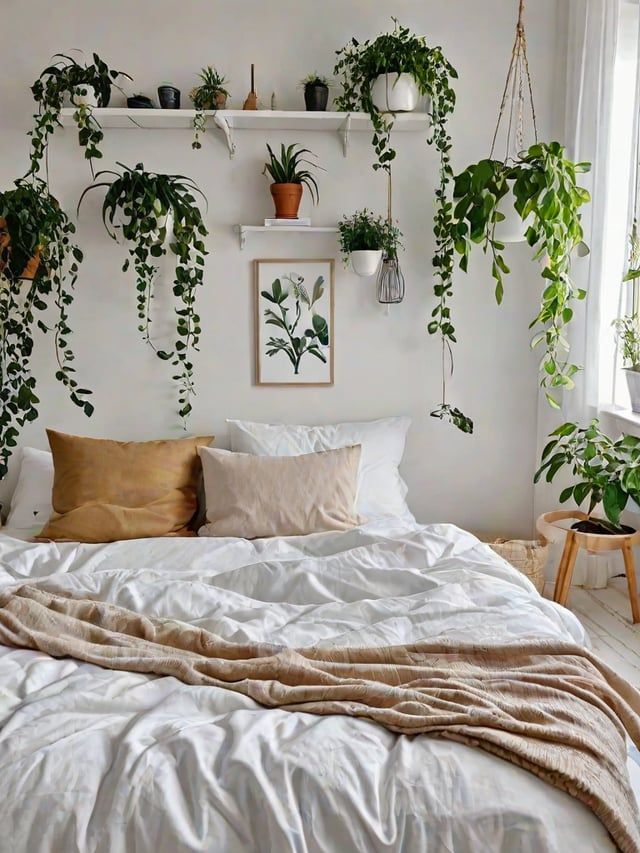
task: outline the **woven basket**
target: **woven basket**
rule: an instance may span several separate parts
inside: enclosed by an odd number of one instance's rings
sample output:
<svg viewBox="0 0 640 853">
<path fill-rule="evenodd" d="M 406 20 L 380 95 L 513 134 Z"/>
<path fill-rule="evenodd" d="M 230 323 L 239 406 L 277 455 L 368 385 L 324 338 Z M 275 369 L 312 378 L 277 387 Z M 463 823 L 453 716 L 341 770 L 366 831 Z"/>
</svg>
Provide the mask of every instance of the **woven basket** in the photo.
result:
<svg viewBox="0 0 640 853">
<path fill-rule="evenodd" d="M 541 595 L 543 590 L 545 581 L 544 570 L 548 555 L 548 545 L 542 540 L 513 540 L 497 539 L 489 545 L 499 555 L 531 580 Z"/>
</svg>

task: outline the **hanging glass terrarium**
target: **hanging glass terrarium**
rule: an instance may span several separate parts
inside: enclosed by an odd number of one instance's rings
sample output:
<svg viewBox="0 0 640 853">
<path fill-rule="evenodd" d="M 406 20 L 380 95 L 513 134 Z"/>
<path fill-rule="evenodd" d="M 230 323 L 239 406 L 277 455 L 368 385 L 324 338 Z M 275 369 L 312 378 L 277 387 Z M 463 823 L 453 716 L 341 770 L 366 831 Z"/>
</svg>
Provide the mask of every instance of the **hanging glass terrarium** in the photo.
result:
<svg viewBox="0 0 640 853">
<path fill-rule="evenodd" d="M 379 303 L 384 304 L 396 304 L 403 301 L 405 293 L 405 281 L 397 257 L 389 257 L 385 256 L 379 270 L 377 282 L 377 298 Z"/>
</svg>

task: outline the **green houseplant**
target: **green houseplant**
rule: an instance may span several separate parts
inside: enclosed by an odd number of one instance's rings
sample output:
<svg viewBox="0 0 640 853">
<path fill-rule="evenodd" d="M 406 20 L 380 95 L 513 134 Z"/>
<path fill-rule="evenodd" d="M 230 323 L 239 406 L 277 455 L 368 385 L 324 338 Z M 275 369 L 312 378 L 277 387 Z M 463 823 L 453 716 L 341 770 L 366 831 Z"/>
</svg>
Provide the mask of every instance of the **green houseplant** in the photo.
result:
<svg viewBox="0 0 640 853">
<path fill-rule="evenodd" d="M 575 250 L 585 251 L 580 207 L 590 200 L 589 192 L 577 184 L 577 175 L 588 170 L 590 164 L 573 162 L 566 158 L 565 149 L 557 142 L 534 144 L 512 161 L 485 159 L 468 167 L 454 179 L 454 213 L 449 224 L 455 248 L 460 257 L 460 267 L 466 273 L 472 248 L 477 243 L 491 257 L 496 301 L 500 304 L 503 298 L 504 277 L 510 272 L 504 257 L 505 245 L 496 235 L 496 228 L 505 218 L 505 204 L 511 203 L 517 215 L 526 225 L 525 239 L 534 252 L 534 259 L 542 262 L 541 276 L 543 283 L 540 308 L 530 327 L 537 329 L 531 341 L 532 348 L 544 344 L 545 352 L 541 365 L 541 383 L 550 406 L 559 407 L 554 392 L 574 387 L 573 375 L 580 369 L 567 359 L 569 347 L 563 330 L 573 317 L 572 301 L 585 298 L 585 291 L 575 287 L 570 277 L 572 256 Z M 432 333 L 440 332 L 450 343 L 456 340 L 447 298 L 452 295 L 450 291 L 437 294 L 440 300 L 428 329 Z"/>
<path fill-rule="evenodd" d="M 276 211 L 276 218 L 291 219 L 297 218 L 304 185 L 308 188 L 314 205 L 319 201 L 319 193 L 317 183 L 308 166 L 312 168 L 321 168 L 303 155 L 308 154 L 314 156 L 311 151 L 297 144 L 281 145 L 279 159 L 267 142 L 267 148 L 269 159 L 264 165 L 263 174 L 268 175 L 272 181 L 270 188 Z"/>
<path fill-rule="evenodd" d="M 132 260 L 136 276 L 139 329 L 145 342 L 152 347 L 160 359 L 170 361 L 175 369 L 173 378 L 178 384 L 178 413 L 184 421 L 192 410 L 193 377 L 192 352 L 197 349 L 201 332 L 200 318 L 195 309 L 196 289 L 202 284 L 206 251 L 202 238 L 208 233 L 195 197 L 196 193 L 204 196 L 192 179 L 179 175 L 158 174 L 145 171 L 143 163 L 138 163 L 133 170 L 118 162 L 122 171 L 101 170 L 96 176 L 96 182 L 84 190 L 78 205 L 78 211 L 87 192 L 98 187 L 107 188 L 102 209 L 103 221 L 110 236 L 117 241 L 119 233 L 127 241 L 130 258 L 125 261 L 122 271 L 127 271 Z M 151 304 L 154 294 L 159 262 L 169 251 L 175 258 L 175 276 L 172 293 L 176 298 L 176 339 L 172 351 L 156 349 L 151 336 Z M 98 180 L 108 176 L 109 180 Z"/>
<path fill-rule="evenodd" d="M 400 245 L 401 233 L 398 227 L 380 215 L 377 216 L 365 208 L 348 216 L 344 216 L 338 223 L 339 233 L 338 237 L 345 264 L 350 261 L 353 271 L 358 275 L 365 277 L 374 275 L 384 254 L 389 257 L 397 257 L 397 251 Z"/>
<path fill-rule="evenodd" d="M 640 411 L 640 321 L 637 314 L 633 314 L 615 320 L 613 324 L 618 342 L 622 349 L 624 367 L 631 403 L 631 407 L 634 412 Z"/>
<path fill-rule="evenodd" d="M 640 438 L 625 434 L 615 442 L 599 429 L 599 420 L 595 419 L 584 429 L 573 423 L 564 423 L 550 434 L 551 439 L 543 450 L 540 466 L 533 481 L 538 482 L 544 473 L 547 482 L 552 482 L 558 472 L 565 466 L 569 466 L 576 481 L 561 492 L 560 502 L 564 503 L 572 498 L 579 507 L 589 497 L 588 516 L 592 514 L 601 502 L 606 519 L 591 519 L 573 526 L 585 532 L 604 533 L 616 533 L 630 532 L 620 524 L 621 513 L 625 508 L 629 498 L 640 503 Z"/>
<path fill-rule="evenodd" d="M 228 82 L 213 66 L 206 66 L 199 74 L 200 83 L 191 90 L 190 94 L 196 113 L 194 120 L 195 137 L 191 148 L 201 149 L 200 134 L 204 134 L 206 127 L 206 120 L 205 111 L 222 109 L 226 107 L 227 99 L 230 95 L 229 91 L 225 88 Z"/>
<path fill-rule="evenodd" d="M 116 79 L 121 76 L 131 79 L 128 74 L 110 69 L 100 57 L 94 53 L 92 64 L 81 63 L 66 54 L 55 54 L 53 63 L 44 69 L 30 89 L 38 106 L 38 112 L 34 117 L 35 125 L 31 133 L 30 173 L 37 173 L 46 154 L 51 135 L 60 124 L 60 113 L 67 97 L 75 109 L 74 120 L 78 128 L 78 139 L 87 159 L 100 158 L 102 154 L 99 147 L 103 137 L 102 129 L 93 115 L 93 107 L 108 107 L 114 85 L 118 89 Z"/>
<path fill-rule="evenodd" d="M 43 333 L 53 332 L 55 355 L 55 376 L 68 390 L 71 400 L 89 416 L 94 412 L 88 398 L 92 392 L 80 386 L 77 380 L 73 354 L 69 341 L 72 331 L 69 324 L 69 311 L 73 301 L 73 291 L 83 254 L 72 241 L 75 227 L 41 179 L 33 178 L 16 180 L 12 188 L 0 193 L 0 478 L 6 474 L 8 461 L 23 425 L 38 418 L 36 382 L 30 367 L 36 327 Z M 53 322 L 47 320 L 49 311 L 56 312 Z"/>
<path fill-rule="evenodd" d="M 330 81 L 326 76 L 313 72 L 301 80 L 300 84 L 303 89 L 304 93 L 305 106 L 307 111 L 325 111 L 327 107 L 329 92 Z"/>
</svg>

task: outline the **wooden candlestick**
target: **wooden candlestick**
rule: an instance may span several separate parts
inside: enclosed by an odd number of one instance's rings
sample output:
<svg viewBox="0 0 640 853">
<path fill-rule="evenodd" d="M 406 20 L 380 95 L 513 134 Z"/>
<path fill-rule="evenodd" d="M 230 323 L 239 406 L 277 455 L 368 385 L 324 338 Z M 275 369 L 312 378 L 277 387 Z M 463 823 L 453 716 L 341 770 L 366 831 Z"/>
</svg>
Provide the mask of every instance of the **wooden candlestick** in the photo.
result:
<svg viewBox="0 0 640 853">
<path fill-rule="evenodd" d="M 252 62 L 251 67 L 251 90 L 246 99 L 243 106 L 243 110 L 257 110 L 257 94 L 255 90 L 254 65 Z"/>
</svg>

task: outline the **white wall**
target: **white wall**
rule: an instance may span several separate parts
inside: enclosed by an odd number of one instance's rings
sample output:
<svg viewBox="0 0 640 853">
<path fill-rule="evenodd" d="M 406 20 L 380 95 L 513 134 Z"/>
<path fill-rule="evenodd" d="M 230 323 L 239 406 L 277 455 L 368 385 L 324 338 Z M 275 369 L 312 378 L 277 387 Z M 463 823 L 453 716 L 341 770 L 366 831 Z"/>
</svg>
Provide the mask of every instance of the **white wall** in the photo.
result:
<svg viewBox="0 0 640 853">
<path fill-rule="evenodd" d="M 511 251 L 512 272 L 503 306 L 497 309 L 487 265 L 480 253 L 473 259 L 471 275 L 457 274 L 454 308 L 459 339 L 450 398 L 477 422 L 470 438 L 428 416 L 439 395 L 439 346 L 424 330 L 431 307 L 432 202 L 438 159 L 419 134 L 399 134 L 394 179 L 395 213 L 405 234 L 406 300 L 386 317 L 375 301 L 374 284 L 354 277 L 336 263 L 336 386 L 327 389 L 261 388 L 252 386 L 253 341 L 251 260 L 258 257 L 339 257 L 332 236 L 254 236 L 242 254 L 231 228 L 235 222 L 258 222 L 272 210 L 266 179 L 261 176 L 265 137 L 246 131 L 238 139 L 237 159 L 229 161 L 220 135 L 207 133 L 202 151 L 192 152 L 190 131 L 106 131 L 104 166 L 118 160 L 130 165 L 142 160 L 148 169 L 192 175 L 209 197 L 210 254 L 200 300 L 203 328 L 202 349 L 196 360 L 197 395 L 190 427 L 193 432 L 213 430 L 225 445 L 225 417 L 312 422 L 373 418 L 401 412 L 414 417 L 404 465 L 413 510 L 421 520 L 450 520 L 479 532 L 512 535 L 530 532 L 535 458 L 537 356 L 528 351 L 528 322 L 534 314 L 539 283 L 524 245 Z M 97 51 L 111 66 L 131 73 L 137 90 L 153 94 L 158 83 L 170 79 L 187 94 L 201 65 L 214 64 L 231 79 L 232 107 L 240 107 L 249 87 L 249 63 L 256 62 L 258 92 L 267 105 L 275 89 L 279 108 L 301 108 L 302 96 L 296 82 L 309 71 L 331 72 L 335 51 L 353 36 L 372 37 L 390 25 L 390 15 L 440 45 L 459 72 L 458 106 L 452 126 L 456 170 L 487 154 L 513 40 L 515 0 L 398 0 L 394 2 L 355 0 L 195 0 L 92 3 L 69 0 L 3 0 L 3 73 L 0 77 L 1 186 L 26 171 L 31 103 L 28 87 L 54 52 L 71 48 Z M 46 447 L 45 426 L 89 435 L 133 439 L 180 435 L 168 369 L 137 338 L 134 281 L 119 270 L 126 250 L 112 243 L 101 228 L 98 193 L 82 211 L 77 236 L 86 253 L 73 311 L 74 343 L 82 384 L 94 388 L 95 415 L 89 421 L 65 397 L 64 391 L 53 379 L 51 342 L 43 339 L 34 360 L 41 400 L 41 418 L 23 432 L 23 443 Z M 328 171 L 321 174 L 321 203 L 312 215 L 316 224 L 334 223 L 341 214 L 366 205 L 384 212 L 387 192 L 383 176 L 370 170 L 373 153 L 366 135 L 353 136 L 349 159 L 343 159 L 337 138 L 329 134 L 272 133 L 265 141 L 305 142 Z M 528 6 L 527 33 L 541 135 L 547 137 L 552 118 L 553 67 L 556 0 L 539 0 Z M 51 150 L 51 189 L 71 212 L 91 176 L 71 130 L 58 131 Z M 161 330 L 171 310 L 161 290 L 156 301 Z"/>
</svg>

